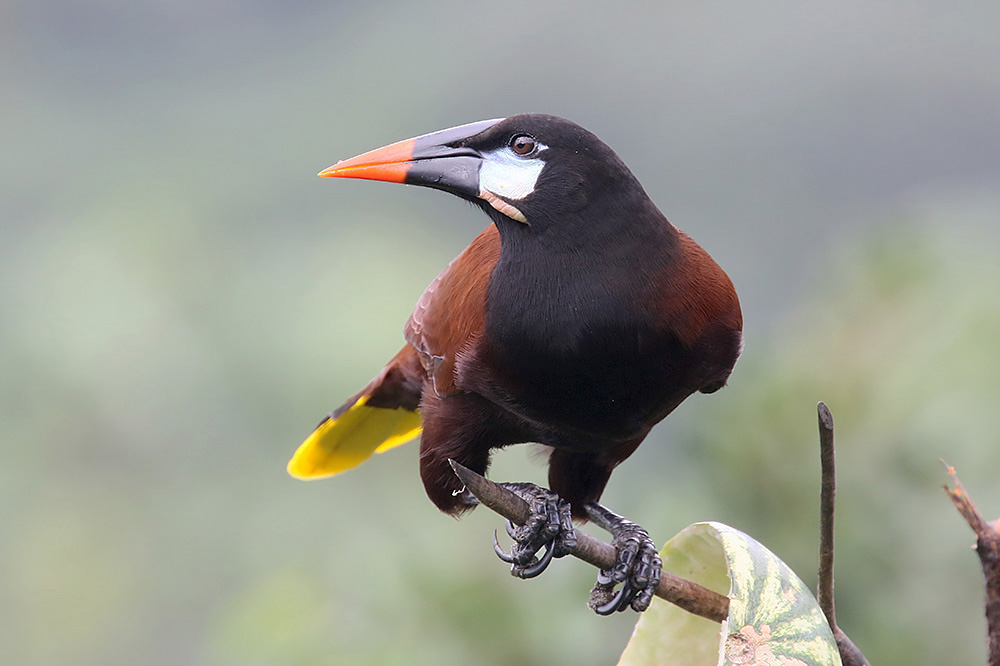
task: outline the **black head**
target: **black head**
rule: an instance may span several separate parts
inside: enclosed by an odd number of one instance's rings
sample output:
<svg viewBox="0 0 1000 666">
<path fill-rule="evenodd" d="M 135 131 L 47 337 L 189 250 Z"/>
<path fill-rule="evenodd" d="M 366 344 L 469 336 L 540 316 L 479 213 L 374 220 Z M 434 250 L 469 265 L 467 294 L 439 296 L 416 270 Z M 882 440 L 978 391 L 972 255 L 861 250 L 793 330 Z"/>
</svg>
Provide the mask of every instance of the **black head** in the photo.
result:
<svg viewBox="0 0 1000 666">
<path fill-rule="evenodd" d="M 505 225 L 512 221 L 535 227 L 547 227 L 553 223 L 572 224 L 567 219 L 581 216 L 588 210 L 602 215 L 606 209 L 648 202 L 645 193 L 631 172 L 611 149 L 595 135 L 571 121 L 545 114 L 520 114 L 502 119 L 478 122 L 432 133 L 390 145 L 339 163 L 319 174 L 325 176 L 377 179 L 442 189 L 481 205 L 498 224 Z"/>
<path fill-rule="evenodd" d="M 479 172 L 477 198 L 508 217 L 538 227 L 555 223 L 572 224 L 571 219 L 589 211 L 596 213 L 605 199 L 621 202 L 623 197 L 645 196 L 635 177 L 610 147 L 589 131 L 568 120 L 545 114 L 519 114 L 503 120 L 467 140 L 467 145 L 476 149 L 483 159 Z M 511 207 L 521 215 L 508 214 Z"/>
</svg>

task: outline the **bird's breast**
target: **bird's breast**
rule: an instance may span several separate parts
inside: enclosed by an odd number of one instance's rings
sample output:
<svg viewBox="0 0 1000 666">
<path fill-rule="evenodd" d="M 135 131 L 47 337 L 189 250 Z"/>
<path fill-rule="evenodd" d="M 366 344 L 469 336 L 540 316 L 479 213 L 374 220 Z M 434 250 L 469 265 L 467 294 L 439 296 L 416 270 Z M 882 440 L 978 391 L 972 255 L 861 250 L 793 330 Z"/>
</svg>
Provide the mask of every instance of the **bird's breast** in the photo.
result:
<svg viewBox="0 0 1000 666">
<path fill-rule="evenodd" d="M 724 383 L 739 353 L 741 324 L 738 301 L 727 277 L 704 251 L 682 234 L 661 243 L 656 237 L 626 246 L 601 245 L 599 252 L 578 253 L 533 251 L 516 253 L 505 247 L 490 276 L 486 297 L 484 329 L 473 350 L 457 368 L 460 387 L 480 394 L 519 417 L 558 434 L 591 436 L 591 441 L 627 441 L 643 435 L 694 391 L 716 389 Z"/>
<path fill-rule="evenodd" d="M 693 390 L 684 384 L 684 355 L 679 341 L 667 331 L 660 330 L 638 303 L 637 291 L 616 286 L 613 281 L 579 277 L 570 281 L 553 280 L 548 285 L 524 275 L 521 280 L 502 289 L 491 289 L 487 306 L 486 327 L 474 357 L 461 368 L 464 384 L 519 416 L 550 431 L 591 435 L 603 440 L 627 440 L 647 431 L 667 403 L 678 403 Z"/>
</svg>

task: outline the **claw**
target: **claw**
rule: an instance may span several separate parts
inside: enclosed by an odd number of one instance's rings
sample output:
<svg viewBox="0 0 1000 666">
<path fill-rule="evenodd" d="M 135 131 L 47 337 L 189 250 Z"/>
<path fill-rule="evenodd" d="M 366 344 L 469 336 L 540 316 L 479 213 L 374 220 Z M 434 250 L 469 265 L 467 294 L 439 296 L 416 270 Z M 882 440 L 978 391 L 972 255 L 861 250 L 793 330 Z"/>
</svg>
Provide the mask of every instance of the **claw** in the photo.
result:
<svg viewBox="0 0 1000 666">
<path fill-rule="evenodd" d="M 499 559 L 509 564 L 515 564 L 515 559 L 512 555 L 507 553 L 501 548 L 496 531 L 494 531 L 493 539 L 495 552 Z"/>
<path fill-rule="evenodd" d="M 648 609 L 651 602 L 654 591 L 654 586 L 647 586 L 632 600 L 631 607 L 637 612 L 642 612 Z"/>
<path fill-rule="evenodd" d="M 612 599 L 603 605 L 594 608 L 594 610 L 598 615 L 607 616 L 623 609 L 622 603 L 627 591 L 630 586 L 627 584 L 622 586 Z"/>
<path fill-rule="evenodd" d="M 628 593 L 624 596 L 622 601 L 618 610 L 623 611 L 629 608 L 633 602 L 645 588 L 635 586 L 628 582 L 624 587 L 628 587 Z"/>
<path fill-rule="evenodd" d="M 498 539 L 498 535 L 495 530 L 493 535 L 494 553 L 504 562 L 512 565 L 512 573 L 518 577 L 524 579 L 534 578 L 540 574 L 546 569 L 553 558 L 556 550 L 555 538 L 543 546 L 544 550 L 540 559 L 536 562 L 527 566 L 520 566 L 514 552 L 508 553 L 503 550 Z M 511 520 L 506 520 L 506 529 L 511 538 L 516 538 L 516 529 Z"/>
<path fill-rule="evenodd" d="M 529 579 L 538 576 L 547 568 L 553 557 L 555 548 L 554 543 L 550 543 L 545 546 L 545 551 L 538 562 L 522 569 L 515 574 L 522 579 Z"/>
<path fill-rule="evenodd" d="M 505 522 L 505 527 L 508 534 L 512 539 L 516 539 L 516 528 L 511 520 L 507 519 Z"/>
</svg>

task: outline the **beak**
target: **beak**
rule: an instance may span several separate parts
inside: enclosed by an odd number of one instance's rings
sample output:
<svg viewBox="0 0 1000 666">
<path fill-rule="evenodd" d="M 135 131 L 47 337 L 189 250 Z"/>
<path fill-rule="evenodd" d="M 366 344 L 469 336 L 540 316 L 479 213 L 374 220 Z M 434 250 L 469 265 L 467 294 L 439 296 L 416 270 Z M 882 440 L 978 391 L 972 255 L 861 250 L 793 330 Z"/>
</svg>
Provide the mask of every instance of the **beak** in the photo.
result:
<svg viewBox="0 0 1000 666">
<path fill-rule="evenodd" d="M 342 161 L 318 173 L 322 177 L 356 178 L 408 184 L 435 188 L 468 198 L 480 197 L 479 172 L 484 157 L 477 151 L 464 145 L 467 140 L 493 126 L 503 119 L 495 119 L 468 124 L 397 142 Z"/>
</svg>

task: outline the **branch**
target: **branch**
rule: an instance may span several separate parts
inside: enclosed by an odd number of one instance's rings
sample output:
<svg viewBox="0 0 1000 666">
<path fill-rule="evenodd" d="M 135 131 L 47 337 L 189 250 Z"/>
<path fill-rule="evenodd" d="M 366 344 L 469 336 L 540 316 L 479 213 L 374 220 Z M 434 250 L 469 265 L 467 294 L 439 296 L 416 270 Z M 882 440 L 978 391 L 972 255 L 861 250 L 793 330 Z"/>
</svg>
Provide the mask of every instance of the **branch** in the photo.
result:
<svg viewBox="0 0 1000 666">
<path fill-rule="evenodd" d="M 980 558 L 986 584 L 986 597 L 985 610 L 987 621 L 988 651 L 988 666 L 1000 666 L 1000 519 L 991 523 L 986 521 L 976 507 L 962 485 L 954 468 L 947 465 L 947 471 L 955 487 L 951 490 L 947 486 L 943 487 L 956 508 L 977 535 L 976 550 Z"/>
<path fill-rule="evenodd" d="M 820 439 L 821 480 L 820 521 L 820 539 L 817 601 L 827 619 L 831 629 L 836 631 L 835 608 L 833 592 L 834 526 L 834 513 L 836 488 L 833 419 L 830 411 L 823 401 L 817 404 Z"/>
<path fill-rule="evenodd" d="M 693 614 L 721 623 L 728 617 L 729 605 L 728 598 L 700 585 L 662 571 L 654 594 Z M 521 497 L 452 460 L 451 464 L 455 472 L 466 487 L 483 505 L 518 524 L 524 524 L 530 516 L 530 506 Z M 577 544 L 569 554 L 601 569 L 610 569 L 615 565 L 616 553 L 615 548 L 609 544 L 577 530 Z"/>
<path fill-rule="evenodd" d="M 817 406 L 820 438 L 821 458 L 820 543 L 817 601 L 827 619 L 840 653 L 843 666 L 870 666 L 869 662 L 846 634 L 837 625 L 835 617 L 833 563 L 834 561 L 834 518 L 836 487 L 833 417 L 828 407 L 820 401 Z"/>
</svg>

